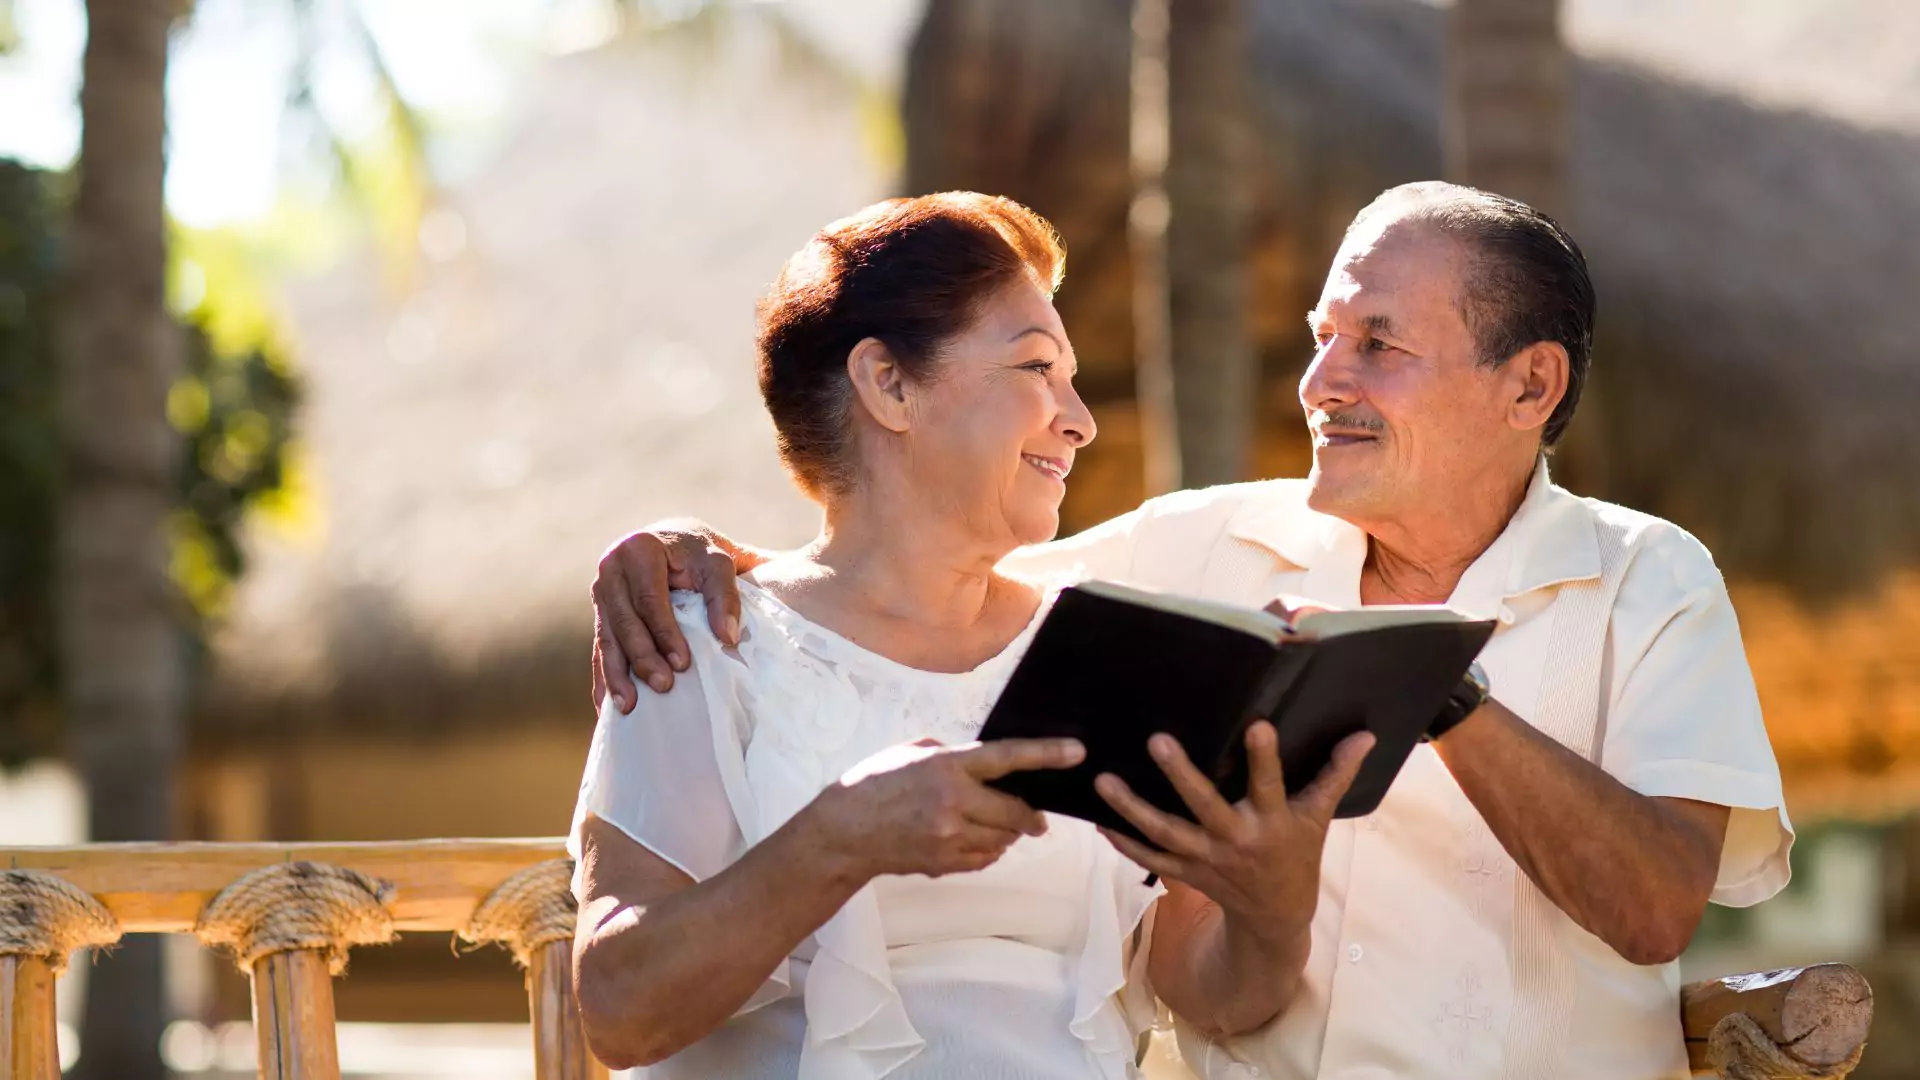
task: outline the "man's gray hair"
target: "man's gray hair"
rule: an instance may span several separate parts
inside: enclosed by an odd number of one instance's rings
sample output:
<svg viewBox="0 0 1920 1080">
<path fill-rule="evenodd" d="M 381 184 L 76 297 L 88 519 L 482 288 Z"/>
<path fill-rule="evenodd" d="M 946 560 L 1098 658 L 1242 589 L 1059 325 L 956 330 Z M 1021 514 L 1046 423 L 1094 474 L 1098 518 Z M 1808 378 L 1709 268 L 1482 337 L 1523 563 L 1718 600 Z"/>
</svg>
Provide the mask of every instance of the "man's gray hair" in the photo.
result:
<svg viewBox="0 0 1920 1080">
<path fill-rule="evenodd" d="M 1382 215 L 1432 226 L 1471 245 L 1475 262 L 1466 282 L 1462 310 L 1477 343 L 1482 364 L 1498 367 L 1524 348 L 1542 341 L 1556 342 L 1565 349 L 1569 360 L 1567 391 L 1542 430 L 1543 447 L 1551 448 L 1559 441 L 1577 406 L 1591 365 L 1595 303 L 1594 292 L 1586 260 L 1570 234 L 1549 216 L 1516 199 L 1436 180 L 1391 187 L 1357 214 L 1348 232 Z"/>
</svg>

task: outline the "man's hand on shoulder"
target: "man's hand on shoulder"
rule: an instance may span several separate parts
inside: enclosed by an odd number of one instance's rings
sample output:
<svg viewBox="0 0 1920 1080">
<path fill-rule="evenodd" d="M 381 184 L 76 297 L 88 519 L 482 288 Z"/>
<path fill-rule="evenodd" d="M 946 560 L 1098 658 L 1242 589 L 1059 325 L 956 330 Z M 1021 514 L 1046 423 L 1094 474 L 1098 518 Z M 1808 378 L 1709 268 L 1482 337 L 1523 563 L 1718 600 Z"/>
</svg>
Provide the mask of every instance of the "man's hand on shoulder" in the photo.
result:
<svg viewBox="0 0 1920 1080">
<path fill-rule="evenodd" d="M 596 711 L 610 692 L 624 713 L 638 703 L 634 675 L 661 694 L 671 689 L 675 672 L 687 670 L 690 652 L 672 611 L 668 595 L 675 589 L 697 590 L 705 596 L 710 626 L 717 637 L 729 644 L 738 643 L 740 606 L 735 577 L 766 561 L 759 552 L 740 546 L 699 521 L 680 519 L 656 523 L 619 541 L 602 555 L 592 588 L 595 622 L 593 657 L 593 698 Z"/>
</svg>

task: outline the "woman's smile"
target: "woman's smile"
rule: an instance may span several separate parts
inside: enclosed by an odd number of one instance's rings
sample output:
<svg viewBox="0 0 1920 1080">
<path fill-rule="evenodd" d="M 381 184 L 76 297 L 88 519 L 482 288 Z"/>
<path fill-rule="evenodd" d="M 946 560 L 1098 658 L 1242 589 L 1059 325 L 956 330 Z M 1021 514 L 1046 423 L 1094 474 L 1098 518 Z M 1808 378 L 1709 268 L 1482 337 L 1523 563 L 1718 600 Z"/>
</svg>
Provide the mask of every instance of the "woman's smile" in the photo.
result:
<svg viewBox="0 0 1920 1080">
<path fill-rule="evenodd" d="M 1022 453 L 1021 458 L 1026 464 L 1054 480 L 1063 484 L 1071 469 L 1071 460 Z"/>
</svg>

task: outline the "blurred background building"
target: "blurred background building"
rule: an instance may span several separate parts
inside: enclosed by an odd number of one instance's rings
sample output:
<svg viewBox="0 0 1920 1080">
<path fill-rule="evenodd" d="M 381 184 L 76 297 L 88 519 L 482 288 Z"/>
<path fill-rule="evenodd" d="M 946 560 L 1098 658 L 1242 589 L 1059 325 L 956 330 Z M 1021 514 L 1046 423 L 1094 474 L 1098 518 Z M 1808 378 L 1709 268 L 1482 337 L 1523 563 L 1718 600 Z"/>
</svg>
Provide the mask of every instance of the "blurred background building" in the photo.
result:
<svg viewBox="0 0 1920 1080">
<path fill-rule="evenodd" d="M 751 376 L 752 302 L 788 254 L 826 221 L 890 194 L 972 187 L 1024 200 L 1060 226 L 1071 255 L 1060 305 L 1101 430 L 1070 484 L 1067 530 L 1098 522 L 1162 486 L 1303 473 L 1308 450 L 1293 389 L 1311 351 L 1301 323 L 1346 221 L 1384 186 L 1443 175 L 1528 198 L 1564 218 L 1587 249 L 1601 298 L 1599 362 L 1555 474 L 1570 487 L 1674 519 L 1706 540 L 1729 577 L 1801 838 L 1789 891 L 1753 911 L 1714 910 L 1684 963 L 1689 978 L 1796 962 L 1849 960 L 1873 979 L 1881 1016 L 1860 1077 L 1920 1073 L 1920 514 L 1920 7 L 1901 0 L 1233 0 L 312 0 L 167 2 L 166 76 L 121 92 L 167 96 L 166 293 L 179 353 L 147 376 L 164 399 L 165 597 L 124 584 L 184 647 L 179 694 L 152 693 L 162 735 L 113 729 L 83 687 L 116 659 L 62 614 L 76 594 L 54 571 L 75 530 L 54 508 L 94 474 L 74 467 L 75 427 L 119 422 L 54 407 L 86 364 L 89 282 L 69 252 L 102 226 L 65 171 L 79 148 L 87 7 L 113 18 L 106 0 L 0 0 L 0 186 L 0 757 L 0 841 L 77 842 L 147 773 L 173 785 L 125 814 L 156 837 L 302 840 L 558 834 L 565 830 L 589 732 L 587 586 L 603 547 L 651 519 L 688 513 L 770 546 L 810 536 L 815 515 L 782 476 Z M 505 956 L 454 959 L 447 941 L 417 934 L 393 948 L 359 950 L 338 989 L 344 1063 L 358 1075 L 522 1075 L 524 996 Z M 247 1064 L 245 987 L 230 969 L 188 947 L 167 953 L 167 1058 L 186 1074 Z M 72 1029 L 113 1035 L 70 983 Z M 141 78 L 125 61 L 84 69 L 87 81 Z"/>
</svg>

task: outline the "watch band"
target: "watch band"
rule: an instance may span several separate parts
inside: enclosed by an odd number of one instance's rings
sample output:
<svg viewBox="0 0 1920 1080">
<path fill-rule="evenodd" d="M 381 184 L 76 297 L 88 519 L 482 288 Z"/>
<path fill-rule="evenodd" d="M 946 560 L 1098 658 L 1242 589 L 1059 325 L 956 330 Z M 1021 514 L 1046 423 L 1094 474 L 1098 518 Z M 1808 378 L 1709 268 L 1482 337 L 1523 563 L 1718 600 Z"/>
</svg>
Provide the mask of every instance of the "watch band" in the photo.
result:
<svg viewBox="0 0 1920 1080">
<path fill-rule="evenodd" d="M 1439 738 L 1463 721 L 1486 702 L 1490 695 L 1490 688 L 1483 670 L 1476 661 L 1470 667 L 1430 725 L 1422 740 L 1429 741 Z"/>
</svg>

